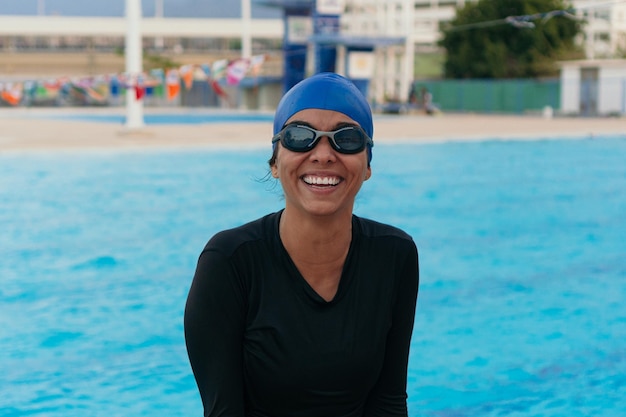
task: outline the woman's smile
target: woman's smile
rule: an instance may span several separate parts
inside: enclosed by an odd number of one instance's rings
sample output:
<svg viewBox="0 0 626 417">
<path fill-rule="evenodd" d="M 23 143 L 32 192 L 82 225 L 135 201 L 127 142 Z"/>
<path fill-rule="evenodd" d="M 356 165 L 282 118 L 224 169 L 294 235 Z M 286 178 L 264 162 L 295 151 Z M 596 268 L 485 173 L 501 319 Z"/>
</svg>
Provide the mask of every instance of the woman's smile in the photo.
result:
<svg viewBox="0 0 626 417">
<path fill-rule="evenodd" d="M 315 186 L 335 186 L 342 182 L 343 178 L 336 176 L 326 176 L 308 175 L 304 175 L 300 178 L 308 185 Z"/>
</svg>

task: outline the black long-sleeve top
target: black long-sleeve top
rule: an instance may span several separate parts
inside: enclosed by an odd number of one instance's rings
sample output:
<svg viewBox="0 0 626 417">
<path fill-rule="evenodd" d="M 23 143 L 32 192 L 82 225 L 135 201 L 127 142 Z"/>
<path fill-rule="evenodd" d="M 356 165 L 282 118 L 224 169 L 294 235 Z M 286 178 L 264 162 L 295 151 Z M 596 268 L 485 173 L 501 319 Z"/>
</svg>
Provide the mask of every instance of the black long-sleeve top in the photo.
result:
<svg viewBox="0 0 626 417">
<path fill-rule="evenodd" d="M 352 240 L 336 295 L 332 301 L 327 302 L 312 289 L 298 271 L 279 239 L 279 211 L 237 228 L 218 233 L 207 244 L 200 256 L 185 308 L 185 337 L 191 365 L 198 386 L 206 417 L 384 417 L 407 416 L 406 389 L 408 354 L 413 325 L 419 278 L 417 249 L 411 237 L 397 228 L 354 216 L 352 222 Z"/>
</svg>

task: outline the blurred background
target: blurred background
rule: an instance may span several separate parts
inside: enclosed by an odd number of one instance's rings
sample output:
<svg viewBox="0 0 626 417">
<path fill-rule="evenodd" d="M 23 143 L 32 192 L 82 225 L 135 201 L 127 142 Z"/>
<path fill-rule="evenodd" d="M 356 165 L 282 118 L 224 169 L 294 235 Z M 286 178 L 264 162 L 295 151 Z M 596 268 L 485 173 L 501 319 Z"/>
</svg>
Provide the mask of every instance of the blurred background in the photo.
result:
<svg viewBox="0 0 626 417">
<path fill-rule="evenodd" d="M 0 1 L 0 85 L 2 106 L 120 105 L 130 84 L 141 89 L 140 95 L 147 106 L 219 107 L 272 110 L 285 90 L 308 74 L 328 70 L 346 74 L 365 92 L 376 111 L 395 113 L 427 110 L 431 106 L 442 111 L 528 114 L 548 110 L 554 114 L 594 116 L 620 116 L 626 112 L 626 1 L 587 0 L 519 0 L 508 2 L 468 0 L 249 0 L 230 2 L 191 0 L 142 0 L 142 74 L 129 74 L 124 61 L 126 26 L 124 1 L 25 0 L 18 2 Z"/>
<path fill-rule="evenodd" d="M 270 129 L 273 110 L 285 89 L 312 73 L 328 70 L 345 73 L 367 96 L 377 115 L 420 141 L 381 141 L 375 146 L 374 174 L 357 197 L 355 213 L 404 228 L 414 238 L 420 250 L 421 287 L 408 375 L 409 415 L 433 417 L 622 417 L 626 408 L 626 309 L 626 245 L 626 141 L 623 133 L 598 137 L 581 128 L 574 140 L 548 122 L 549 136 L 534 135 L 534 140 L 504 140 L 485 117 L 484 137 L 471 141 L 422 142 L 423 126 L 445 113 L 540 115 L 516 118 L 505 130 L 518 134 L 525 123 L 541 124 L 543 117 L 591 119 L 623 118 L 626 113 L 626 1 L 586 0 L 243 0 L 0 0 L 0 416 L 201 416 L 202 408 L 185 350 L 182 320 L 183 308 L 199 252 L 212 234 L 283 207 L 280 185 L 263 181 L 270 150 L 269 144 L 245 146 L 238 142 L 242 134 L 262 138 L 263 131 L 241 129 L 243 123 L 262 122 Z M 151 109 L 169 129 L 160 135 L 117 133 L 128 101 Z M 193 124 L 200 124 L 200 136 L 217 131 L 220 148 L 180 149 Z M 130 34 L 139 32 L 139 52 L 131 52 Z M 441 124 L 459 123 L 474 117 L 440 118 Z M 140 20 L 127 11 L 130 3 L 141 7 Z M 171 147 L 159 148 L 152 139 L 165 136 Z M 139 71 L 128 64 L 129 57 L 140 61 Z M 39 139 L 39 146 L 29 150 L 28 140 Z"/>
</svg>

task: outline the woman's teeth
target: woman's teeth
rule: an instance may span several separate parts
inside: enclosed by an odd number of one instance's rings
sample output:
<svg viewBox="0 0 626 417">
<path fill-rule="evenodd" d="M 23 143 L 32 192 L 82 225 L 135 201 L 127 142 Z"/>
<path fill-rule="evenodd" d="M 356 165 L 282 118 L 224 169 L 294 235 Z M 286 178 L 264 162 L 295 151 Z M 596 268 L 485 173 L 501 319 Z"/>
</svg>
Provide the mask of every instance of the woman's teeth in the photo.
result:
<svg viewBox="0 0 626 417">
<path fill-rule="evenodd" d="M 308 184 L 311 185 L 328 185 L 333 186 L 337 185 L 340 181 L 341 180 L 337 177 L 320 177 L 307 175 L 303 177 L 303 181 Z"/>
</svg>

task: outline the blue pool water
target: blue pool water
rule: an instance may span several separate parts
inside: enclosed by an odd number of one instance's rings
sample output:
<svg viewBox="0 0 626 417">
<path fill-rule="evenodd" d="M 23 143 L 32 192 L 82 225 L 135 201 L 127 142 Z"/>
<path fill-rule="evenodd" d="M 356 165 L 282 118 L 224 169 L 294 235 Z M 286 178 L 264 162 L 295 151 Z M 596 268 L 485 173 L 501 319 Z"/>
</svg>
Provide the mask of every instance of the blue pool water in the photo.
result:
<svg viewBox="0 0 626 417">
<path fill-rule="evenodd" d="M 414 237 L 420 250 L 421 286 L 410 360 L 408 388 L 410 415 L 434 417 L 517 416 L 626 416 L 626 147 L 626 137 L 588 139 L 426 144 L 376 145 L 372 179 L 365 184 L 356 202 L 355 213 L 402 227 Z M 260 150 L 56 152 L 0 154 L 0 416 L 201 416 L 202 408 L 185 352 L 182 319 L 184 303 L 199 252 L 211 234 L 283 207 L 279 187 L 263 181 L 269 149 Z"/>
</svg>

